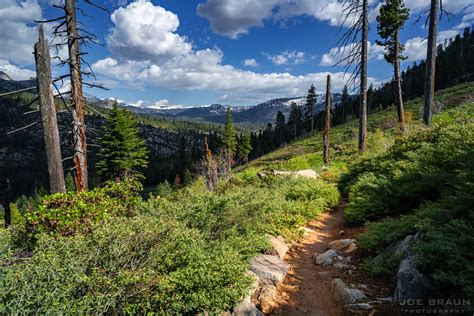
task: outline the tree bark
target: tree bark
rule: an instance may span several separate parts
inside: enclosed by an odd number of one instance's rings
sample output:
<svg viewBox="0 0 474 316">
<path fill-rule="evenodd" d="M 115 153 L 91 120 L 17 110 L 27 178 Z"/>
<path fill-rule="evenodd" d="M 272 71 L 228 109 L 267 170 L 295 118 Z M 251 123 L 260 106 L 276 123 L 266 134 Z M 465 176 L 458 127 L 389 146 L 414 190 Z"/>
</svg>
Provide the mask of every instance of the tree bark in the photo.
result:
<svg viewBox="0 0 474 316">
<path fill-rule="evenodd" d="M 368 52 L 368 29 L 369 25 L 368 16 L 369 11 L 368 6 L 368 0 L 363 0 L 363 8 L 362 17 L 363 21 L 362 26 L 362 39 L 361 62 L 361 72 L 360 89 L 361 99 L 360 106 L 359 129 L 359 152 L 363 152 L 366 148 L 367 126 L 367 74 Z"/>
<path fill-rule="evenodd" d="M 49 46 L 44 36 L 43 26 L 39 25 L 39 40 L 35 45 L 35 55 L 37 79 L 37 88 L 39 96 L 39 101 L 42 120 L 43 133 L 48 169 L 49 183 L 50 193 L 53 194 L 66 191 L 60 146 L 60 141 L 58 129 L 57 116 L 52 87 L 52 83 Z"/>
<path fill-rule="evenodd" d="M 329 140 L 330 122 L 331 100 L 331 77 L 329 74 L 327 77 L 326 102 L 326 107 L 325 126 L 323 134 L 323 158 L 325 165 L 329 165 Z"/>
<path fill-rule="evenodd" d="M 71 78 L 71 94 L 73 105 L 72 113 L 73 117 L 74 158 L 75 172 L 75 182 L 77 191 L 87 190 L 88 186 L 87 151 L 87 145 L 86 141 L 84 115 L 84 101 L 82 89 L 82 80 L 81 65 L 79 45 L 79 35 L 77 30 L 77 26 L 75 0 L 65 0 L 66 21 L 68 41 L 70 74 Z"/>
<path fill-rule="evenodd" d="M 405 135 L 407 131 L 405 123 L 404 111 L 403 98 L 401 81 L 400 66 L 400 50 L 399 37 L 397 32 L 394 39 L 395 43 L 395 55 L 396 57 L 394 67 L 394 82 L 395 96 L 397 107 L 398 116 L 398 120 L 400 127 L 401 132 Z"/>
<path fill-rule="evenodd" d="M 436 45 L 436 41 L 438 24 L 438 20 L 439 0 L 431 0 L 429 30 L 428 43 L 426 65 L 425 81 L 424 104 L 423 119 L 424 123 L 428 126 L 430 125 L 433 112 L 434 95 L 435 87 L 436 56 L 437 52 Z"/>
</svg>

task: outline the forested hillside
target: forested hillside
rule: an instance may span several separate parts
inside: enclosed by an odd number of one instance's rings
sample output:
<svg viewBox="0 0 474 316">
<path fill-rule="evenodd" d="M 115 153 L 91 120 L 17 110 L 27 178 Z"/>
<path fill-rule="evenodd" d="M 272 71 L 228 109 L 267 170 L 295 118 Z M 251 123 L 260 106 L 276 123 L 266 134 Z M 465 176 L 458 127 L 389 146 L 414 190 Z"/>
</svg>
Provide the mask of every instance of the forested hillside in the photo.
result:
<svg viewBox="0 0 474 316">
<path fill-rule="evenodd" d="M 46 1 L 1 1 L 0 7 L 0 64 L 0 314 L 200 315 L 245 316 L 290 315 L 472 315 L 474 311 L 474 60 L 473 6 L 468 0 L 423 2 L 398 0 L 258 1 L 210 0 L 160 2 L 153 0 L 123 1 L 78 0 Z M 335 47 L 326 45 L 336 27 L 339 31 Z M 244 105 L 269 100 L 252 108 Z M 90 89 L 102 89 L 96 98 Z M 189 104 L 213 104 L 193 108 Z M 418 61 L 408 67 L 406 60 Z"/>
</svg>

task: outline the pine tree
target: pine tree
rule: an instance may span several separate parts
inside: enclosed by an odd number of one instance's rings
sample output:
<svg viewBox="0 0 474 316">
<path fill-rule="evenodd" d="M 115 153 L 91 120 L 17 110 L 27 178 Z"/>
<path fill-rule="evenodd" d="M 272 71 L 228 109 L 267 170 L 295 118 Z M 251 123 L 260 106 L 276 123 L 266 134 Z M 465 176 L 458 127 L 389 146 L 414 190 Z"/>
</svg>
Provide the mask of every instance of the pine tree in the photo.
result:
<svg viewBox="0 0 474 316">
<path fill-rule="evenodd" d="M 290 116 L 288 122 L 288 126 L 292 134 L 293 138 L 294 139 L 295 139 L 301 134 L 302 120 L 302 114 L 300 109 L 294 101 L 291 105 L 291 109 Z"/>
<path fill-rule="evenodd" d="M 234 125 L 233 126 L 232 112 L 230 107 L 227 108 L 225 128 L 223 138 L 223 142 L 226 153 L 227 159 L 229 166 L 232 164 L 233 157 L 236 152 L 237 146 L 237 134 Z"/>
<path fill-rule="evenodd" d="M 380 14 L 377 18 L 378 26 L 378 34 L 384 41 L 377 41 L 377 44 L 385 47 L 386 52 L 384 56 L 387 62 L 393 65 L 394 69 L 394 83 L 393 87 L 394 91 L 395 99 L 398 111 L 398 119 L 402 133 L 406 133 L 406 129 L 404 115 L 403 101 L 401 80 L 400 67 L 400 62 L 406 59 L 403 53 L 405 47 L 400 43 L 399 36 L 400 31 L 409 17 L 409 9 L 405 7 L 403 0 L 388 0 L 380 7 Z"/>
<path fill-rule="evenodd" d="M 247 163 L 249 159 L 249 155 L 252 150 L 252 148 L 250 136 L 249 134 L 244 134 L 242 135 L 241 144 L 239 150 L 240 157 L 244 163 Z"/>
<path fill-rule="evenodd" d="M 286 141 L 286 131 L 285 133 L 286 128 L 285 121 L 285 117 L 284 115 L 280 110 L 277 114 L 276 118 L 275 127 L 276 140 L 277 146 L 279 146 Z"/>
<path fill-rule="evenodd" d="M 316 94 L 314 85 L 311 85 L 306 98 L 306 113 L 305 113 L 308 129 L 308 131 L 312 133 L 314 129 L 314 106 L 316 102 Z"/>
<path fill-rule="evenodd" d="M 343 122 L 346 122 L 348 116 L 352 116 L 353 115 L 353 111 L 351 101 L 350 103 L 350 98 L 347 85 L 345 85 L 342 91 L 341 100 L 341 106 L 343 110 Z"/>
<path fill-rule="evenodd" d="M 112 179 L 119 180 L 132 176 L 143 178 L 143 176 L 139 171 L 139 169 L 148 167 L 148 153 L 144 141 L 138 135 L 138 131 L 136 119 L 131 111 L 125 109 L 121 109 L 115 104 L 110 113 L 103 135 L 99 140 L 101 148 L 98 154 L 98 161 L 96 165 L 99 177 L 104 181 Z"/>
</svg>

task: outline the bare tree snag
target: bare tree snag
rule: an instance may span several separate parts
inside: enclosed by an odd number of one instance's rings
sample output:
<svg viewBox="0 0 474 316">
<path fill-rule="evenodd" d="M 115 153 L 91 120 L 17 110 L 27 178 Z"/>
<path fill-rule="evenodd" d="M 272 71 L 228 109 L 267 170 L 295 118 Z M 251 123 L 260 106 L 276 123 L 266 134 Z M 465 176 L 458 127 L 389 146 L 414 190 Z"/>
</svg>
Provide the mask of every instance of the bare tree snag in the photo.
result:
<svg viewBox="0 0 474 316">
<path fill-rule="evenodd" d="M 44 36 L 43 26 L 39 25 L 39 39 L 35 46 L 35 55 L 37 79 L 37 88 L 39 96 L 39 101 L 41 114 L 44 139 L 48 170 L 50 193 L 66 192 L 64 177 L 61 152 L 60 147 L 60 141 L 58 129 L 57 116 L 52 87 L 52 83 L 50 59 L 49 45 Z"/>
<path fill-rule="evenodd" d="M 430 14 L 429 21 L 429 30 L 428 43 L 426 65 L 425 82 L 424 101 L 423 122 L 428 126 L 430 125 L 433 112 L 434 95 L 435 87 L 436 56 L 437 52 L 436 45 L 438 22 L 439 0 L 431 0 Z"/>
<path fill-rule="evenodd" d="M 82 89 L 82 79 L 79 43 L 80 38 L 78 33 L 77 26 L 75 0 L 65 0 L 66 23 L 68 42 L 71 89 L 71 96 L 73 104 L 72 114 L 73 118 L 74 157 L 75 175 L 75 184 L 78 191 L 86 190 L 88 187 L 87 150 L 84 115 L 84 99 Z"/>
<path fill-rule="evenodd" d="M 367 125 L 367 84 L 368 50 L 368 40 L 369 16 L 368 0 L 363 0 L 362 9 L 362 31 L 361 56 L 360 73 L 361 77 L 360 82 L 360 100 L 361 98 L 360 107 L 359 130 L 359 151 L 362 152 L 366 149 Z"/>
<path fill-rule="evenodd" d="M 398 120 L 402 134 L 406 134 L 407 130 L 405 122 L 404 108 L 403 101 L 403 97 L 400 70 L 400 47 L 398 37 L 398 32 L 395 39 L 395 54 L 396 58 L 394 66 L 394 84 L 395 98 L 397 106 L 398 116 Z"/>
<path fill-rule="evenodd" d="M 325 125 L 323 133 L 323 158 L 325 166 L 329 165 L 329 138 L 330 124 L 331 102 L 331 77 L 329 74 L 327 77 L 326 102 Z"/>
</svg>

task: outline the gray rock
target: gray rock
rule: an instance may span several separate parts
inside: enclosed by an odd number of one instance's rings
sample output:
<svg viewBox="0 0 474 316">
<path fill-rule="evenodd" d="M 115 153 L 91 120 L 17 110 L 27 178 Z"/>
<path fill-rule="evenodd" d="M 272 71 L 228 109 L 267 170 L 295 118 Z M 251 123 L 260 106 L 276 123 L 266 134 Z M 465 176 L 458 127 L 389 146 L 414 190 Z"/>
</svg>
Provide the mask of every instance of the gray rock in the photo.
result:
<svg viewBox="0 0 474 316">
<path fill-rule="evenodd" d="M 349 287 L 345 282 L 338 278 L 333 280 L 333 290 L 334 296 L 337 302 L 344 306 L 347 305 L 357 303 L 367 299 L 367 297 L 361 290 Z"/>
<path fill-rule="evenodd" d="M 356 242 L 356 240 L 354 239 L 342 239 L 338 240 L 335 240 L 329 243 L 328 247 L 335 250 L 341 251 L 345 249 L 351 245 L 351 244 Z"/>
<path fill-rule="evenodd" d="M 274 175 L 287 176 L 298 178 L 318 179 L 321 176 L 314 171 L 315 170 L 309 169 L 305 169 L 307 170 L 291 171 L 282 171 L 274 170 Z"/>
<path fill-rule="evenodd" d="M 259 304 L 261 310 L 264 314 L 268 314 L 272 312 L 274 309 L 276 305 L 275 300 L 277 295 L 277 291 L 275 286 L 273 285 L 266 285 L 261 288 L 260 294 L 258 298 Z"/>
<path fill-rule="evenodd" d="M 365 310 L 363 311 L 371 310 L 373 306 L 368 303 L 355 303 L 357 304 L 352 304 L 346 305 L 347 310 L 348 309 L 355 310 Z"/>
<path fill-rule="evenodd" d="M 250 296 L 248 296 L 236 307 L 233 310 L 232 316 L 237 316 L 265 316 L 264 315 L 261 311 L 257 309 L 254 303 L 252 303 Z"/>
<path fill-rule="evenodd" d="M 394 301 L 403 301 L 409 299 L 418 299 L 427 298 L 434 291 L 430 281 L 426 276 L 420 273 L 416 267 L 413 256 L 409 256 L 401 261 L 397 274 L 397 285 L 395 291 L 394 297 Z"/>
<path fill-rule="evenodd" d="M 266 284 L 277 285 L 283 281 L 285 277 L 289 270 L 290 266 L 278 257 L 270 255 L 261 255 L 256 257 L 251 260 L 251 271 L 255 273 L 260 279 L 262 284 Z"/>
<path fill-rule="evenodd" d="M 393 253 L 396 256 L 402 257 L 407 256 L 411 254 L 411 245 L 412 243 L 415 239 L 415 235 L 408 235 L 403 239 L 397 242 L 390 245 L 388 249 L 388 251 Z"/>
<path fill-rule="evenodd" d="M 282 259 L 283 259 L 287 252 L 288 252 L 289 248 L 286 244 L 284 238 L 281 236 L 276 237 L 272 236 L 269 235 L 269 241 L 272 247 L 269 252 L 269 254 L 279 256 L 281 260 Z"/>
<path fill-rule="evenodd" d="M 351 243 L 347 248 L 345 251 L 347 253 L 351 253 L 355 251 L 357 251 L 358 248 L 356 244 L 355 243 Z"/>
<path fill-rule="evenodd" d="M 338 269 L 347 269 L 348 267 L 347 265 L 341 262 L 338 262 L 334 264 L 334 267 Z"/>
<path fill-rule="evenodd" d="M 316 264 L 320 265 L 324 267 L 332 265 L 337 255 L 336 251 L 332 250 L 329 250 L 322 254 L 315 254 L 315 260 Z"/>
</svg>

